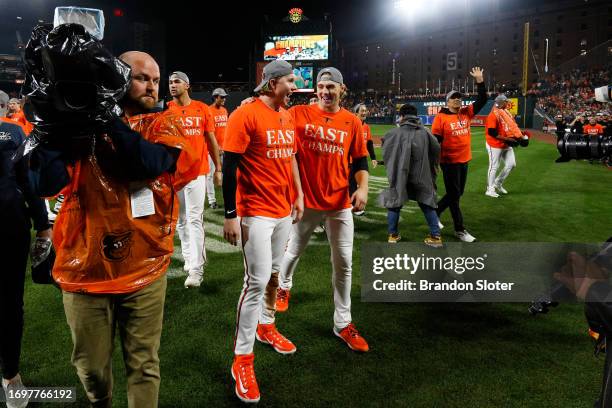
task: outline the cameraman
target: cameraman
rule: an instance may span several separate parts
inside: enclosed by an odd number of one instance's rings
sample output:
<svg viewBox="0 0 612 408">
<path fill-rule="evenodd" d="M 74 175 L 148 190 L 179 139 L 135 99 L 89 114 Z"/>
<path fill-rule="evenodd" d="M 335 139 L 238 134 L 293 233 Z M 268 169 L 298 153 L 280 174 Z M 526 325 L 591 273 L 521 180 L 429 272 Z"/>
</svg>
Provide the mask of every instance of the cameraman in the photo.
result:
<svg viewBox="0 0 612 408">
<path fill-rule="evenodd" d="M 584 120 L 582 116 L 577 116 L 569 125 L 571 129 L 570 129 L 572 133 L 578 134 L 582 134 L 585 132 L 583 131 L 584 125 Z"/>
<path fill-rule="evenodd" d="M 562 138 L 565 133 L 567 125 L 567 124 L 565 120 L 561 114 L 557 114 L 555 118 L 555 122 L 556 130 L 555 132 L 558 138 Z"/>
<path fill-rule="evenodd" d="M 568 254 L 567 263 L 554 277 L 569 289 L 579 299 L 585 302 L 585 313 L 590 328 L 599 334 L 599 339 L 605 347 L 606 357 L 604 367 L 603 382 L 599 400 L 593 405 L 598 408 L 612 407 L 612 352 L 608 344 L 608 340 L 612 334 L 612 288 L 609 283 L 609 277 L 612 270 L 612 237 L 597 255 L 588 259 L 574 252 Z"/>
<path fill-rule="evenodd" d="M 65 312 L 73 340 L 72 362 L 93 406 L 112 407 L 112 358 L 115 327 L 117 323 L 126 368 L 128 407 L 157 407 L 160 378 L 158 351 L 160 342 L 166 286 L 165 273 L 170 261 L 178 212 L 177 191 L 198 175 L 199 161 L 182 133 L 179 118 L 170 111 L 156 111 L 160 77 L 159 66 L 151 56 L 142 52 L 130 51 L 119 57 L 132 68 L 130 87 L 120 104 L 125 116 L 110 121 L 108 127 L 92 137 L 79 155 L 70 157 L 72 146 L 78 141 L 66 140 L 66 146 L 44 146 L 34 150 L 31 162 L 33 180 L 40 195 L 51 196 L 62 190 L 66 198 L 55 225 L 54 242 L 57 254 L 52 276 L 62 289 Z"/>
<path fill-rule="evenodd" d="M 25 274 L 30 243 L 31 218 L 37 231 L 37 236 L 51 238 L 51 231 L 43 200 L 35 195 L 28 181 L 27 159 L 23 158 L 13 165 L 12 158 L 18 147 L 25 141 L 25 134 L 18 124 L 0 119 L 0 213 L 4 215 L 3 233 L 0 239 L 0 255 L 4 262 L 0 276 L 0 326 L 3 332 L 0 336 L 0 367 L 2 374 L 2 385 L 5 391 L 23 388 L 19 370 L 19 364 L 24 320 L 23 302 Z M 8 407 L 26 406 L 9 400 Z"/>
</svg>

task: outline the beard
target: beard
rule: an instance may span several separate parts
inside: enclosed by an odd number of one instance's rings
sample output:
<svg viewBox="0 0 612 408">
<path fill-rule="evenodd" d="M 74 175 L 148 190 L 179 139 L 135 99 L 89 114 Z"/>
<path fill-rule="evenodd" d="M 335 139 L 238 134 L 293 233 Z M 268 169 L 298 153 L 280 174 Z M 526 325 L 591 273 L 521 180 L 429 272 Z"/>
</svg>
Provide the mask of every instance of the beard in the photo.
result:
<svg viewBox="0 0 612 408">
<path fill-rule="evenodd" d="M 156 98 L 152 95 L 143 95 L 136 98 L 132 98 L 128 96 L 123 100 L 123 104 L 125 107 L 129 107 L 133 110 L 137 112 L 142 113 L 148 112 L 155 107 L 157 102 Z"/>
<path fill-rule="evenodd" d="M 150 110 L 155 107 L 155 106 L 157 102 L 156 98 L 151 95 L 146 95 L 148 96 L 142 96 L 138 98 L 136 102 L 138 106 L 145 110 Z"/>
</svg>

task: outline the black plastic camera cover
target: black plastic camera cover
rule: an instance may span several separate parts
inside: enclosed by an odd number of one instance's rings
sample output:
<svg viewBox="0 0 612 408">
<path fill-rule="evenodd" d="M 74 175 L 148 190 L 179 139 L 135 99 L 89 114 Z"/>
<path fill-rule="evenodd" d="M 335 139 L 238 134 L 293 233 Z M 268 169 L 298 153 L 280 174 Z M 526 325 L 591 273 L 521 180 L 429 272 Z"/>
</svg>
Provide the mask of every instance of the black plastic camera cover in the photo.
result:
<svg viewBox="0 0 612 408">
<path fill-rule="evenodd" d="M 34 124 L 35 131 L 41 140 L 66 139 L 89 137 L 108 123 L 118 102 L 128 90 L 131 70 L 129 66 L 114 56 L 96 39 L 87 32 L 84 27 L 78 24 L 63 24 L 54 28 L 50 25 L 40 25 L 35 27 L 25 50 L 26 79 L 22 90 L 31 104 L 28 120 Z"/>
</svg>

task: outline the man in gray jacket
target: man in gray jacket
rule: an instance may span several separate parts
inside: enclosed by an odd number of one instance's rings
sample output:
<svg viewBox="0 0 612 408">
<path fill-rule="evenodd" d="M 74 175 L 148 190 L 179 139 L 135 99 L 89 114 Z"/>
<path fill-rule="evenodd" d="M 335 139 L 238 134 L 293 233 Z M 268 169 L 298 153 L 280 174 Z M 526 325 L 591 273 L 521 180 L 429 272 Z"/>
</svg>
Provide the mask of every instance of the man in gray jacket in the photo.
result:
<svg viewBox="0 0 612 408">
<path fill-rule="evenodd" d="M 399 112 L 400 118 L 399 126 L 386 134 L 383 139 L 383 157 L 390 186 L 381 193 L 378 200 L 380 205 L 388 209 L 388 243 L 397 243 L 401 238 L 398 229 L 400 211 L 404 203 L 409 200 L 417 201 L 425 217 L 431 233 L 423 241 L 430 246 L 442 247 L 439 220 L 436 212 L 437 204 L 435 178 L 440 152 L 440 145 L 430 131 L 422 125 L 417 115 L 417 109 L 412 105 L 406 104 L 401 107 Z"/>
</svg>

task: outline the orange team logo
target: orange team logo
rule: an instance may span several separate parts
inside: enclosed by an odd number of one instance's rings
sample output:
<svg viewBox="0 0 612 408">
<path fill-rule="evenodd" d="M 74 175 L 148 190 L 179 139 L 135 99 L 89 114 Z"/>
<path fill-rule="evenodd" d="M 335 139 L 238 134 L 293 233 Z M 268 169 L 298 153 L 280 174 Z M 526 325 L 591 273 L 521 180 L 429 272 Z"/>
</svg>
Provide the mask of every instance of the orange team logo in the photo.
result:
<svg viewBox="0 0 612 408">
<path fill-rule="evenodd" d="M 289 10 L 289 20 L 293 23 L 297 24 L 301 21 L 303 12 L 302 9 L 298 8 L 293 8 Z"/>
<path fill-rule="evenodd" d="M 126 259 L 130 252 L 133 232 L 131 231 L 125 231 L 127 232 L 109 233 L 103 236 L 101 243 L 101 248 L 105 258 L 111 261 L 120 261 Z"/>
</svg>

